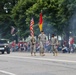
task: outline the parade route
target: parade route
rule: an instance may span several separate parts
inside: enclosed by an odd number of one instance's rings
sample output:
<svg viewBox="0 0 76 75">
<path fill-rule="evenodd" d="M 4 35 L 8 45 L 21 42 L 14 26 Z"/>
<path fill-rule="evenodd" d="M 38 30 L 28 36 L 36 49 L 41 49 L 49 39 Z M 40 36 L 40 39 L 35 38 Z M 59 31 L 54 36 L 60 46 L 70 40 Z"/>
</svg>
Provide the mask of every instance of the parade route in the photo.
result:
<svg viewBox="0 0 76 75">
<path fill-rule="evenodd" d="M 75 75 L 76 73 L 76 56 L 75 52 L 74 54 L 68 54 L 70 53 L 65 54 L 59 53 L 58 56 L 53 56 L 53 54 L 51 53 L 45 53 L 45 56 L 40 56 L 38 52 L 36 55 L 37 56 L 31 56 L 31 55 L 28 51 L 27 53 L 25 52 L 12 52 L 9 54 L 3 54 L 5 55 L 0 54 L 0 75 L 65 75 L 63 74 L 68 75 Z"/>
<path fill-rule="evenodd" d="M 8 75 L 17 75 L 6 71 L 0 70 L 0 73 L 4 73 L 2 74 Z M 1 75 L 1 74 L 0 74 L 0 75 Z"/>
<path fill-rule="evenodd" d="M 71 60 L 68 59 L 68 60 L 66 59 L 66 60 L 65 59 L 59 59 L 59 56 L 53 56 L 52 58 L 51 57 L 49 58 L 49 53 L 47 54 L 47 56 L 41 56 L 41 57 L 39 56 L 36 57 L 36 56 L 30 56 L 28 52 L 27 55 L 24 56 L 24 54 L 20 56 L 16 55 L 13 56 L 13 55 L 7 55 L 7 56 L 3 55 L 2 56 L 4 56 L 4 57 L 11 57 L 11 58 L 23 58 L 23 59 L 31 59 L 31 60 L 55 61 L 55 62 L 76 63 L 76 60 L 71 59 Z M 51 54 L 50 55 L 51 56 Z M 38 54 L 37 55 L 38 55 Z M 65 54 L 64 55 L 65 55 Z M 72 55 L 72 54 L 71 54 Z M 28 55 L 28 56 L 27 56 Z M 48 57 L 48 58 L 47 57 Z M 60 58 L 61 58 L 61 57 Z M 65 57 L 64 58 L 65 58 Z"/>
</svg>

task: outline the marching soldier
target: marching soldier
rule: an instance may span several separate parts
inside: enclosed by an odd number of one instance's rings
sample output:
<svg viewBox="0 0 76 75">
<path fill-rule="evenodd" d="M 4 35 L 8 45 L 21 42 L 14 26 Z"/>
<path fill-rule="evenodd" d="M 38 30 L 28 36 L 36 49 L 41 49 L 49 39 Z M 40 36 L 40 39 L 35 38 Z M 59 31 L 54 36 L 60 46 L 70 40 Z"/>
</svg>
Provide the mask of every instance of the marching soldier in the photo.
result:
<svg viewBox="0 0 76 75">
<path fill-rule="evenodd" d="M 53 52 L 54 57 L 56 54 L 56 57 L 58 52 L 57 48 L 58 44 L 58 40 L 54 37 L 54 34 L 52 34 L 51 43 L 51 48 Z"/>
<path fill-rule="evenodd" d="M 36 40 L 33 34 L 32 37 L 30 41 L 30 45 L 31 51 L 31 56 L 33 56 L 33 52 L 35 57 L 36 55 Z"/>
<path fill-rule="evenodd" d="M 44 53 L 44 46 L 46 42 L 46 36 L 42 30 L 40 35 L 39 33 L 38 39 L 39 38 L 40 50 L 40 55 L 42 56 L 46 55 Z"/>
</svg>

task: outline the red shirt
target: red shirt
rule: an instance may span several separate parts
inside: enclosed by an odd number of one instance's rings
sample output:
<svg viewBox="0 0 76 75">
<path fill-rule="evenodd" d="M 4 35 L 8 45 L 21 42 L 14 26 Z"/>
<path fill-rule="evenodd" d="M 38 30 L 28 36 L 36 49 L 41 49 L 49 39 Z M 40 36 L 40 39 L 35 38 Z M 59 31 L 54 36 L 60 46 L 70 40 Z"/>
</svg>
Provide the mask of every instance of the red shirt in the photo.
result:
<svg viewBox="0 0 76 75">
<path fill-rule="evenodd" d="M 15 42 L 12 42 L 12 47 L 13 47 L 17 44 Z"/>
</svg>

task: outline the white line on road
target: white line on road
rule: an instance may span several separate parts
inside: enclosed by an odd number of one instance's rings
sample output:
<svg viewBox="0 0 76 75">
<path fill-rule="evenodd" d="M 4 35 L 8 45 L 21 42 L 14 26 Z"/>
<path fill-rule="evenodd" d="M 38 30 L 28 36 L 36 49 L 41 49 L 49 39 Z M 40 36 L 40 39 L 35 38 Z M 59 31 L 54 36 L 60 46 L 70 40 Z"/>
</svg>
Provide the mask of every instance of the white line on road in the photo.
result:
<svg viewBox="0 0 76 75">
<path fill-rule="evenodd" d="M 6 71 L 0 70 L 0 72 L 6 74 L 11 75 L 15 75 L 17 74 L 11 73 Z"/>
<path fill-rule="evenodd" d="M 40 60 L 49 61 L 62 62 L 75 63 L 76 63 L 76 61 L 70 60 L 66 60 L 56 59 L 44 58 L 39 57 L 41 58 L 32 57 L 28 57 L 18 56 L 4 56 L 6 57 L 19 58 L 23 58 L 36 60 Z"/>
</svg>

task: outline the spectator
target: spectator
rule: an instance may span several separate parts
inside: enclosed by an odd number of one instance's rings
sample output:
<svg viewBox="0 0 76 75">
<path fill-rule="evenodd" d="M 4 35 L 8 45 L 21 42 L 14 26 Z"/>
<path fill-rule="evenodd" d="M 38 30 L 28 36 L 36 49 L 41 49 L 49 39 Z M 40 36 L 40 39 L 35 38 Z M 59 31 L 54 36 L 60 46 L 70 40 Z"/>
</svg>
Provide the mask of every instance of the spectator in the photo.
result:
<svg viewBox="0 0 76 75">
<path fill-rule="evenodd" d="M 63 44 L 62 52 L 64 53 L 68 52 L 68 48 L 64 45 Z"/>
</svg>

